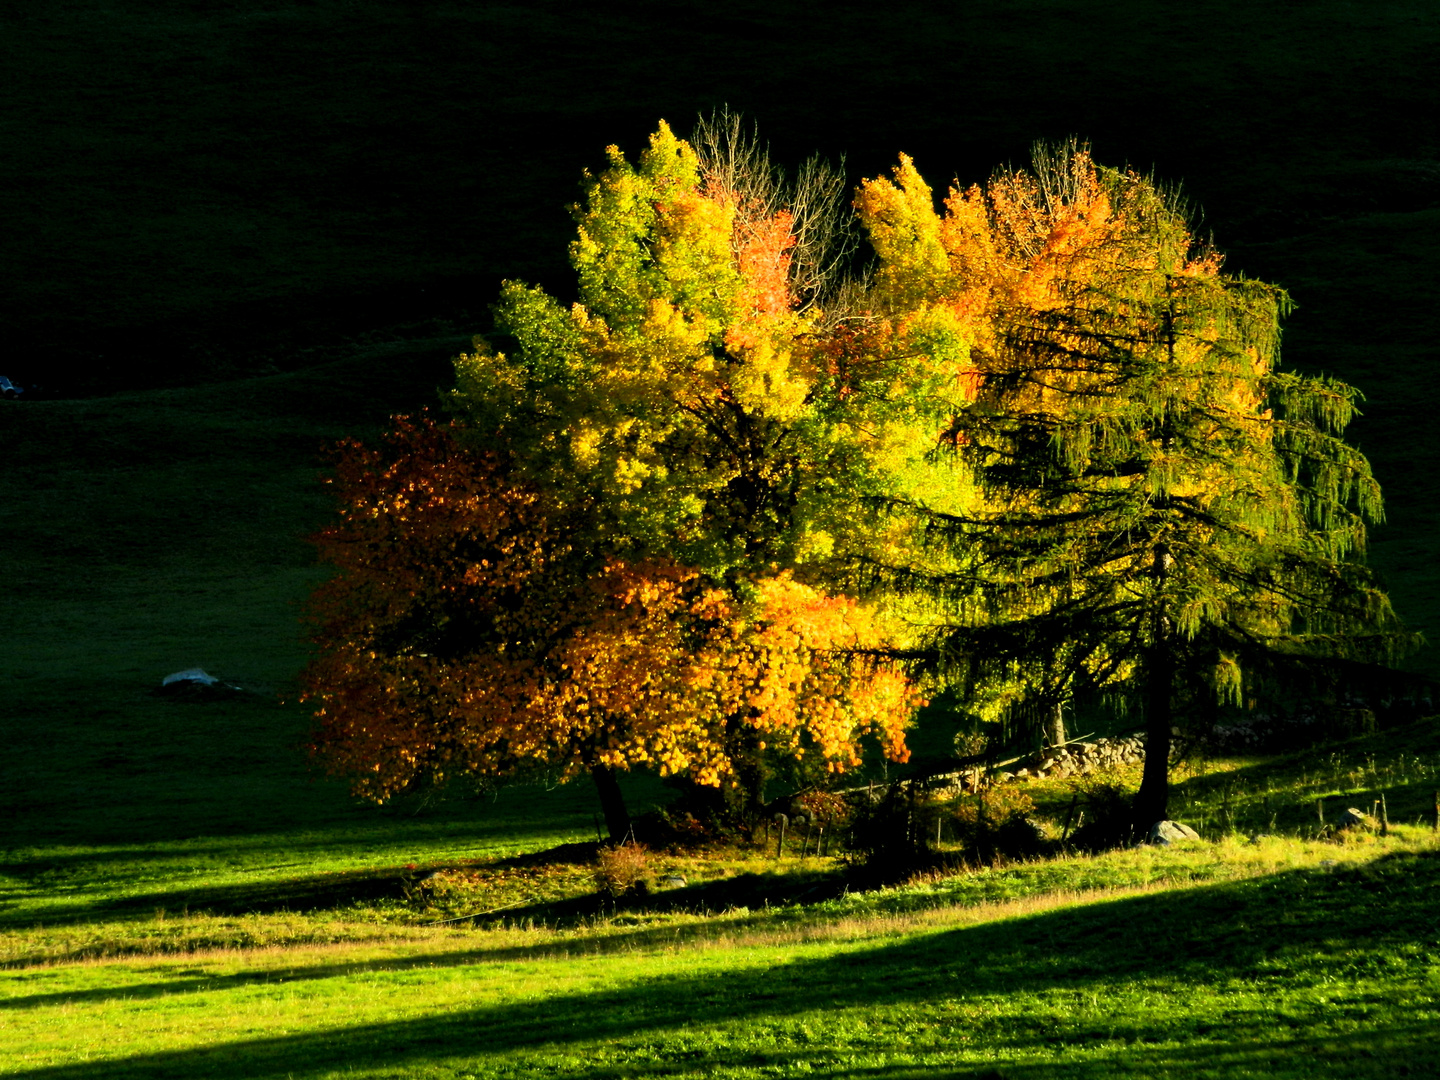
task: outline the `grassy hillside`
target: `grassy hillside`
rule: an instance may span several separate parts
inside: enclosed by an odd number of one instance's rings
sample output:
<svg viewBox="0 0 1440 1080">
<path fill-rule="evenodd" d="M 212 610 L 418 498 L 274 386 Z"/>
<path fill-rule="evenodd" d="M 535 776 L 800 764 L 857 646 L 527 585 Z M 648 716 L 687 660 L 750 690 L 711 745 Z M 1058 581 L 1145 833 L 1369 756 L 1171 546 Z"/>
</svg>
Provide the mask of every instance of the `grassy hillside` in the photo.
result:
<svg viewBox="0 0 1440 1080">
<path fill-rule="evenodd" d="M 0 973 L 0 1001 L 7 1033 L 0 1064 L 6 1075 L 49 1080 L 101 1077 L 389 1077 L 690 1076 L 1245 1077 L 1386 1077 L 1427 1074 L 1440 1012 L 1440 960 L 1435 951 L 1431 895 L 1440 882 L 1440 854 L 1431 841 L 1411 832 L 1363 849 L 1280 841 L 1126 852 L 1049 867 L 1040 892 L 1032 868 L 983 872 L 965 880 L 1017 898 L 974 904 L 926 885 L 824 905 L 558 932 L 532 928 L 480 932 L 435 927 L 352 941 L 20 967 Z"/>
</svg>

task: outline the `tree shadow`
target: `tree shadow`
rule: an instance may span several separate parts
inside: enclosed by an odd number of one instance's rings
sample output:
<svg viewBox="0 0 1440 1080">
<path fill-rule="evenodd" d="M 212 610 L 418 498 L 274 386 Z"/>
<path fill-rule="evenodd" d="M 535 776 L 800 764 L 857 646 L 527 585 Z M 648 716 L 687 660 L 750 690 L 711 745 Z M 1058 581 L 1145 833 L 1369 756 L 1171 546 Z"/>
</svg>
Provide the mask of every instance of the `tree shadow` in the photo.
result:
<svg viewBox="0 0 1440 1080">
<path fill-rule="evenodd" d="M 84 904 L 29 904 L 13 915 L 0 914 L 0 925 L 72 925 L 96 920 L 129 921 L 152 918 L 157 909 L 226 916 L 331 910 L 350 904 L 409 900 L 421 895 L 418 879 L 431 870 L 455 866 L 483 865 L 487 870 L 590 863 L 602 845 L 596 841 L 568 843 L 539 851 L 470 861 L 442 860 L 419 869 L 390 867 L 334 871 L 280 878 L 267 878 L 224 885 L 182 885 L 131 896 L 89 898 Z M 489 922 L 540 923 L 554 928 L 571 927 L 598 916 L 625 912 L 710 914 L 735 908 L 822 901 L 840 895 L 846 888 L 845 878 L 836 871 L 792 869 L 784 871 L 748 873 L 666 890 L 617 899 L 591 892 L 561 900 L 546 900 L 508 908 Z M 78 866 L 137 859 L 133 850 L 122 854 L 92 853 L 69 857 Z M 0 890 L 0 901 L 28 897 L 25 889 Z M 220 855 L 229 849 L 217 844 L 205 849 L 188 847 L 184 856 L 204 849 Z M 0 864 L 0 874 L 27 868 L 32 864 Z M 47 861 L 49 870 L 63 865 L 66 857 Z M 312 847 L 327 851 L 332 845 L 317 841 Z M 287 854 L 304 848 L 291 845 Z"/>
<path fill-rule="evenodd" d="M 28 905 L 23 912 L 26 924 L 39 923 L 51 927 L 94 922 L 97 918 L 123 922 L 154 917 L 157 909 L 174 912 L 183 910 L 220 916 L 312 911 L 338 908 L 347 904 L 404 899 L 412 874 L 391 868 L 380 870 L 344 871 L 221 886 L 183 887 L 117 898 L 98 898 L 85 905 Z"/>
<path fill-rule="evenodd" d="M 516 1054 L 599 1042 L 609 1047 L 608 1063 L 592 1062 L 575 1075 L 631 1075 L 639 1058 L 616 1057 L 616 1044 L 640 1039 L 648 1076 L 724 1067 L 735 1053 L 720 1046 L 679 1048 L 674 1062 L 665 1062 L 666 1046 L 708 1025 L 762 1024 L 821 1011 L 1006 996 L 1017 992 L 1114 996 L 1114 988 L 1149 982 L 1171 989 L 1236 980 L 1282 989 L 1327 982 L 1332 1006 L 1290 1031 L 1277 1031 L 1275 1017 L 1261 1011 L 1231 1010 L 1218 1019 L 1155 1011 L 1137 1016 L 1111 1014 L 1059 1024 L 1050 1016 L 1010 1017 L 985 1039 L 1002 1056 L 1050 1055 L 1059 1059 L 1002 1066 L 1007 1077 L 1105 1075 L 1096 1061 L 1139 1062 L 1157 1045 L 1156 1067 L 1183 1072 L 1193 1053 L 1174 1044 L 1204 1043 L 1206 1068 L 1241 1071 L 1304 1049 L 1311 1075 L 1359 1075 L 1340 1051 L 1333 1025 L 1366 1017 L 1365 1046 L 1414 1062 L 1433 1041 L 1434 1004 L 1422 996 L 1375 1005 L 1362 1002 L 1356 975 L 1396 976 L 1389 963 L 1401 946 L 1430 943 L 1434 934 L 1433 892 L 1440 883 L 1440 853 L 1401 853 L 1349 870 L 1286 872 L 1262 879 L 1133 897 L 950 930 L 752 969 L 660 974 L 631 983 L 412 1019 L 16 1072 L 29 1080 L 77 1080 L 102 1077 L 211 1077 L 224 1080 L 306 1075 L 374 1065 L 422 1067 L 446 1059 Z M 640 949 L 664 943 L 664 931 L 607 942 L 578 940 L 525 952 L 477 950 L 369 964 L 345 963 L 203 981 L 211 990 L 281 979 L 328 979 L 368 970 L 474 965 L 553 953 Z M 123 989 L 125 997 L 196 990 L 195 978 Z M 906 1055 L 954 1054 L 944 1038 L 926 1051 L 924 1031 L 903 1043 Z M 819 1043 L 801 1056 L 824 1076 L 828 1050 Z M 933 1074 L 897 1067 L 873 1072 L 884 1079 Z M 54 1004 L 59 996 L 45 995 L 15 1004 Z M 1092 1056 L 1061 1060 L 1078 1047 L 1091 1047 Z M 863 1075 L 849 1068 L 828 1075 Z"/>
</svg>

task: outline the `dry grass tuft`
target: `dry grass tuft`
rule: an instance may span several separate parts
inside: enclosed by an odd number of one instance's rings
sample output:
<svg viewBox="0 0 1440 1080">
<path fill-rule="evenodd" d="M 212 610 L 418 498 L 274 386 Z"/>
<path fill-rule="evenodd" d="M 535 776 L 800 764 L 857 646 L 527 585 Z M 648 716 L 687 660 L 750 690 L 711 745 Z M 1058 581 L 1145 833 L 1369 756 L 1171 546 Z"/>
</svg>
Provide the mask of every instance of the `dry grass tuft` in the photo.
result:
<svg viewBox="0 0 1440 1080">
<path fill-rule="evenodd" d="M 650 872 L 652 859 L 651 853 L 646 846 L 633 841 L 629 841 L 619 845 L 602 849 L 597 855 L 597 866 L 594 877 L 598 886 L 615 897 L 620 897 L 638 889 L 647 879 Z"/>
</svg>

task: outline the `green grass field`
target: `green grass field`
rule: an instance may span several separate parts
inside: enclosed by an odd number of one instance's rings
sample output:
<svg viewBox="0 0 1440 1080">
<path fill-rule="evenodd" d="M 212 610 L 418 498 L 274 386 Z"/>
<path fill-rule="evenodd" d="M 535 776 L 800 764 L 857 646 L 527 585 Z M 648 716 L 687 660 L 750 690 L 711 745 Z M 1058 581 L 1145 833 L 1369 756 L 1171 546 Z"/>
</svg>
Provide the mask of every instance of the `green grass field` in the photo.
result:
<svg viewBox="0 0 1440 1080">
<path fill-rule="evenodd" d="M 4 972 L 5 1074 L 30 1077 L 916 1076 L 1105 1077 L 1117 1075 L 1335 1077 L 1427 1075 L 1440 1013 L 1440 965 L 1431 898 L 1440 868 L 1433 840 L 1395 836 L 1382 851 L 1319 851 L 1285 840 L 1183 853 L 1128 853 L 1051 872 L 1051 889 L 1069 879 L 1131 877 L 1137 884 L 1094 892 L 1046 891 L 1026 899 L 965 905 L 965 896 L 918 895 L 915 912 L 778 909 L 631 929 L 414 932 L 366 942 L 197 951 L 184 956 L 26 966 Z M 1209 864 L 1218 880 L 1191 884 Z"/>
<path fill-rule="evenodd" d="M 1 373 L 58 386 L 69 398 L 0 405 L 0 1075 L 24 1077 L 936 1077 L 1390 1077 L 1434 1075 L 1440 1005 L 1440 845 L 1430 827 L 1440 776 L 1440 722 L 1432 720 L 1278 759 L 1191 761 L 1179 772 L 1173 813 L 1201 829 L 1203 844 L 1005 865 L 870 892 L 841 892 L 834 860 L 749 849 L 655 855 L 651 874 L 682 873 L 690 885 L 641 905 L 597 901 L 588 862 L 537 863 L 534 853 L 595 838 L 597 804 L 587 784 L 520 783 L 466 797 L 365 807 L 309 766 L 296 678 L 305 656 L 302 602 L 322 574 L 303 538 L 327 520 L 321 445 L 430 404 L 506 275 L 536 280 L 565 295 L 566 202 L 608 141 L 633 151 L 662 116 L 681 127 L 724 102 L 756 119 L 782 161 L 846 153 L 853 178 L 882 172 L 905 150 L 937 186 L 1022 159 L 1034 138 L 1090 137 L 1101 162 L 1130 162 L 1185 185 L 1236 270 L 1285 285 L 1301 305 L 1287 325 L 1286 361 L 1352 381 L 1369 399 L 1352 432 L 1385 487 L 1388 515 L 1371 548 L 1402 617 L 1433 636 L 1440 595 L 1439 379 L 1440 249 L 1440 11 L 1424 0 L 1258 5 L 1231 0 L 1182 7 L 1047 0 L 964 8 L 739 3 L 697 14 L 642 0 L 576 15 L 556 5 L 290 0 L 263 9 L 179 0 L 79 0 L 1 14 L 10 238 L 0 255 L 9 337 Z M 1320 839 L 1317 818 L 1385 796 L 1390 833 Z M 157 696 L 162 676 L 198 665 L 246 690 L 214 701 Z M 1061 784 L 1025 788 L 1053 824 L 1074 794 Z M 634 810 L 669 797 L 654 777 L 630 776 Z M 452 874 L 445 895 L 416 891 L 429 870 Z M 1433 647 L 1406 666 L 1440 679 Z"/>
</svg>

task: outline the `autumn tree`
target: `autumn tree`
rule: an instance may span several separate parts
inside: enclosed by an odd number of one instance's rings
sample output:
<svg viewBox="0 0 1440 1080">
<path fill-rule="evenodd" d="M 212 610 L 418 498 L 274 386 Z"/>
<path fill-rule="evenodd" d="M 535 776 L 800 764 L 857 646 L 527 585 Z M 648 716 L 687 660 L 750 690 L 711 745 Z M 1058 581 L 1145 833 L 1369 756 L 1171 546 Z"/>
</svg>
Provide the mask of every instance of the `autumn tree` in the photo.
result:
<svg viewBox="0 0 1440 1080">
<path fill-rule="evenodd" d="M 457 386 L 450 403 L 486 443 L 507 447 L 519 476 L 564 506 L 586 508 L 585 544 L 631 562 L 669 559 L 743 606 L 780 575 L 858 613 L 835 569 L 849 545 L 874 543 L 858 493 L 875 487 L 895 460 L 924 458 L 924 447 L 887 426 L 859 423 L 885 373 L 854 362 L 854 350 L 837 349 L 834 310 L 827 310 L 844 244 L 834 239 L 839 176 L 814 164 L 788 184 L 734 119 L 721 116 L 702 126 L 694 147 L 663 124 L 634 164 L 612 146 L 606 170 L 587 179 L 570 256 L 578 278 L 578 302 L 567 307 L 537 288 L 509 281 L 502 288 L 494 335 L 457 361 Z M 738 700 L 721 723 L 732 762 L 743 762 L 745 801 L 752 806 L 760 799 L 759 754 L 773 746 L 754 721 L 756 705 Z M 872 637 L 885 634 L 872 611 L 865 611 Z M 824 647 L 818 639 L 803 643 L 814 654 Z"/>
<path fill-rule="evenodd" d="M 810 561 L 825 550 L 838 489 L 849 466 L 818 403 L 826 376 L 812 338 L 820 310 L 794 258 L 817 208 L 793 205 L 763 159 L 716 133 L 707 159 L 663 125 L 634 165 L 612 146 L 608 169 L 588 181 L 570 258 L 578 276 L 579 303 L 566 308 L 538 289 L 506 281 L 496 311 L 496 352 L 486 341 L 458 361 L 454 406 L 478 429 L 515 450 L 527 474 L 549 489 L 594 502 L 611 545 L 630 550 L 661 549 L 717 578 Z"/>
<path fill-rule="evenodd" d="M 322 555 L 340 571 L 312 602 L 320 652 L 305 674 L 307 696 L 318 704 L 313 750 L 332 771 L 353 777 L 355 792 L 380 803 L 399 792 L 469 776 L 498 777 L 544 766 L 565 777 L 586 771 L 595 779 L 612 839 L 623 840 L 630 824 L 614 773 L 643 765 L 716 787 L 735 778 L 726 720 L 740 715 L 759 741 L 836 771 L 858 764 L 861 736 L 876 736 L 892 756 L 904 757 L 903 724 L 916 702 L 905 678 L 857 659 L 854 651 L 876 644 L 867 615 L 849 599 L 827 597 L 781 573 L 759 579 L 744 600 L 705 584 L 697 573 L 663 557 L 630 562 L 575 542 L 588 535 L 575 512 L 518 478 L 506 454 L 465 445 L 463 429 L 401 419 L 383 447 L 342 446 L 333 480 L 341 499 L 341 522 L 317 536 Z"/>
<path fill-rule="evenodd" d="M 940 213 L 911 162 L 863 186 L 856 204 L 878 252 L 877 302 L 913 322 L 947 321 L 979 374 L 974 401 L 957 410 L 942 441 L 976 480 L 977 499 L 959 511 L 908 501 L 950 563 L 939 567 L 895 566 L 889 580 L 921 595 L 935 621 L 926 656 L 976 692 L 1060 701 L 1080 684 L 1139 700 L 1145 716 L 1147 758 L 1134 821 L 1142 830 L 1166 815 L 1172 727 L 1183 712 L 1241 698 L 1247 677 L 1309 657 L 1384 657 L 1407 644 L 1382 590 L 1362 562 L 1367 525 L 1381 518 L 1380 491 L 1363 456 L 1342 439 L 1359 395 L 1333 378 L 1309 378 L 1279 369 L 1279 327 L 1290 301 L 1276 286 L 1224 274 L 1217 252 L 1196 240 L 1176 199 L 1139 174 L 1097 167 L 1082 146 L 1039 150 L 1033 171 L 999 174 L 984 188 L 952 189 Z"/>
<path fill-rule="evenodd" d="M 1334 380 L 1304 378 L 1278 369 L 1279 324 L 1289 301 L 1276 287 L 1223 274 L 1218 254 L 1195 240 L 1176 201 L 1145 177 L 1097 167 L 1079 146 L 1040 152 L 1034 168 L 949 194 L 942 210 L 910 161 L 859 188 L 854 204 L 878 261 L 867 283 L 843 280 L 845 242 L 835 224 L 839 175 L 814 165 L 789 184 L 732 117 L 716 117 L 688 143 L 662 124 L 635 163 L 615 149 L 575 210 L 578 301 L 568 306 L 521 282 L 503 284 L 493 333 L 456 361 L 455 429 L 403 424 L 386 450 L 347 449 L 338 472 L 343 524 L 320 539 L 342 574 L 319 595 L 322 652 L 309 677 L 322 714 L 317 749 L 373 798 L 459 773 L 500 774 L 538 765 L 596 776 L 614 832 L 625 825 L 612 774 L 642 764 L 759 802 L 765 754 L 809 757 L 836 771 L 852 766 L 867 735 L 900 760 L 917 690 L 879 658 L 912 661 L 964 693 L 983 717 L 1054 712 L 1082 686 L 1140 700 L 1150 738 L 1136 824 L 1165 816 L 1172 725 L 1205 701 L 1236 700 L 1255 673 L 1314 657 L 1381 656 L 1406 642 L 1361 554 L 1380 496 L 1364 458 L 1342 440 L 1357 394 Z"/>
</svg>

